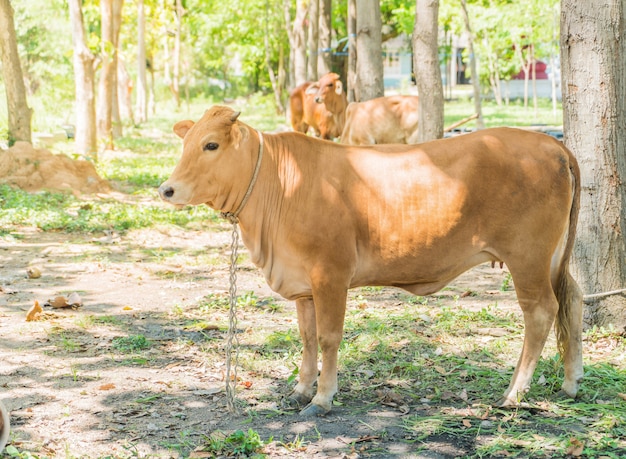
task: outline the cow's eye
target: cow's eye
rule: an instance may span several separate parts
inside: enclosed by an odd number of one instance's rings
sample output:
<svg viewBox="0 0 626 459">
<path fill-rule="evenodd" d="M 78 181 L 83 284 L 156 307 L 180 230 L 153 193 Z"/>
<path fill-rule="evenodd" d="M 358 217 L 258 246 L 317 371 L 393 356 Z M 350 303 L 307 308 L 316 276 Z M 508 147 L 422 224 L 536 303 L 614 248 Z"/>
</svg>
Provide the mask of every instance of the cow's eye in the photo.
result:
<svg viewBox="0 0 626 459">
<path fill-rule="evenodd" d="M 203 150 L 206 151 L 211 151 L 216 150 L 219 146 L 219 144 L 212 142 L 208 142 L 208 143 L 204 145 Z"/>
</svg>

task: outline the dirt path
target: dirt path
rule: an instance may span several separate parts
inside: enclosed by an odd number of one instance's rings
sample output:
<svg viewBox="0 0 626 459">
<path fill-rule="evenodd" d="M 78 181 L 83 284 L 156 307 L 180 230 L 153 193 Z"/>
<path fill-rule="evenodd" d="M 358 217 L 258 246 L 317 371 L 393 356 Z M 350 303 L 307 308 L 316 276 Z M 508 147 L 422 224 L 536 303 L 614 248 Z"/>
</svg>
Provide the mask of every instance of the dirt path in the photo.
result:
<svg viewBox="0 0 626 459">
<path fill-rule="evenodd" d="M 227 226 L 222 231 L 204 233 L 169 229 L 132 232 L 123 236 L 112 234 L 101 237 L 78 236 L 25 230 L 20 236 L 0 238 L 0 399 L 10 408 L 13 426 L 10 444 L 21 450 L 48 457 L 211 457 L 192 449 L 217 431 L 229 433 L 239 429 L 257 431 L 266 442 L 271 436 L 276 441 L 265 448 L 268 457 L 303 458 L 354 457 L 440 458 L 461 456 L 469 451 L 470 445 L 456 444 L 453 437 L 432 438 L 427 446 L 408 441 L 402 423 L 407 411 L 380 400 L 361 399 L 358 406 L 336 406 L 328 417 L 308 420 L 280 410 L 280 400 L 289 388 L 286 382 L 293 369 L 281 364 L 260 373 L 241 371 L 242 381 L 250 381 L 250 389 L 239 389 L 239 397 L 250 409 L 245 415 L 233 416 L 225 408 L 223 358 L 207 359 L 207 349 L 222 352 L 227 321 L 227 308 L 205 312 L 202 328 L 188 326 L 203 299 L 210 294 L 223 295 L 228 289 L 228 252 L 230 233 Z M 242 310 L 238 321 L 244 347 L 247 333 L 257 329 L 296 330 L 294 306 L 273 295 L 256 269 L 244 262 L 238 273 L 238 292 L 253 292 L 259 302 L 268 301 L 274 308 L 271 314 Z M 500 307 L 513 307 L 513 293 L 498 293 L 504 274 L 484 264 L 456 281 L 454 290 L 442 294 L 457 297 L 470 287 L 477 295 L 461 299 L 467 307 L 486 307 L 497 294 Z M 25 315 L 36 299 L 40 302 L 76 291 L 84 302 L 80 308 L 54 309 L 46 306 L 38 321 L 26 322 Z M 138 354 L 124 354 L 119 340 L 131 336 L 144 336 L 152 346 Z M 375 306 L 398 307 L 393 293 L 383 289 L 368 300 Z M 26 269 L 35 267 L 41 271 L 41 277 L 29 280 Z M 410 412 L 429 411 L 427 406 L 411 405 Z"/>
</svg>

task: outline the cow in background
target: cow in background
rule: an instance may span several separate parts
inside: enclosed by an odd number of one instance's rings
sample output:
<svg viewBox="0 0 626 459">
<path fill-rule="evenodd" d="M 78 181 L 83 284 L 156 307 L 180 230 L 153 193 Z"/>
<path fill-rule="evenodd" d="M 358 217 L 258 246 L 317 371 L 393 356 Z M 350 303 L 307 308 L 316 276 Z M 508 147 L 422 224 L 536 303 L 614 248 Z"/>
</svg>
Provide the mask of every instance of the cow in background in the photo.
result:
<svg viewBox="0 0 626 459">
<path fill-rule="evenodd" d="M 406 96 L 395 96 L 381 97 L 362 102 L 354 102 L 349 104 L 346 111 L 344 128 L 341 137 L 341 143 L 355 145 L 391 144 L 395 143 L 408 144 L 417 144 L 418 128 L 418 96 Z"/>
<path fill-rule="evenodd" d="M 290 119 L 293 130 L 298 132 L 307 133 L 309 127 L 313 128 L 316 136 L 324 139 L 331 140 L 341 135 L 344 125 L 347 100 L 343 86 L 337 73 L 328 73 L 317 82 L 305 82 L 293 89 L 290 94 Z"/>
</svg>

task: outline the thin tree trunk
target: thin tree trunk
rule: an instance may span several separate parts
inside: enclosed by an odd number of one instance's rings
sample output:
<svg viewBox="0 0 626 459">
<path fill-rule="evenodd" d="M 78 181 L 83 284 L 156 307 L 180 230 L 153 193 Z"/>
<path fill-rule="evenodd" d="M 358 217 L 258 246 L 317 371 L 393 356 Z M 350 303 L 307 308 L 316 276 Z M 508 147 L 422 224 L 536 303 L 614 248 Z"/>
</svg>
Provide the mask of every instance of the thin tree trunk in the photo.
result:
<svg viewBox="0 0 626 459">
<path fill-rule="evenodd" d="M 357 74 L 359 101 L 364 101 L 385 95 L 384 94 L 383 63 L 382 58 L 382 23 L 380 5 L 379 0 L 360 0 L 357 5 Z"/>
<path fill-rule="evenodd" d="M 476 122 L 476 129 L 484 129 L 484 123 L 482 115 L 481 93 L 480 84 L 473 44 L 474 40 L 470 24 L 469 15 L 467 9 L 467 0 L 461 0 L 461 8 L 467 34 L 468 34 L 468 51 L 470 55 L 470 68 L 473 91 L 475 111 L 478 115 Z"/>
<path fill-rule="evenodd" d="M 134 115 L 132 105 L 132 94 L 133 84 L 125 64 L 123 60 L 118 57 L 117 74 L 118 89 L 117 89 L 119 109 L 121 117 L 130 120 L 131 124 L 134 124 Z"/>
<path fill-rule="evenodd" d="M 137 94 L 136 98 L 137 122 L 142 123 L 148 120 L 148 91 L 146 69 L 145 27 L 145 17 L 144 0 L 138 0 L 137 35 Z"/>
<path fill-rule="evenodd" d="M 292 30 L 293 42 L 291 46 L 294 51 L 294 68 L 295 86 L 299 85 L 307 80 L 307 40 L 305 22 L 307 11 L 307 7 L 306 2 L 302 0 L 298 0 L 297 3 L 296 16 L 294 21 Z"/>
<path fill-rule="evenodd" d="M 26 92 L 17 45 L 13 10 L 9 0 L 0 0 L 0 60 L 2 64 L 2 71 L 6 92 L 8 115 L 8 144 L 12 145 L 17 141 L 31 142 L 31 120 L 32 112 L 27 103 Z"/>
<path fill-rule="evenodd" d="M 319 78 L 318 73 L 319 23 L 319 0 L 310 0 L 308 11 L 308 31 L 307 44 L 308 51 L 307 70 L 307 78 L 311 81 L 317 81 Z"/>
<path fill-rule="evenodd" d="M 114 51 L 113 28 L 113 0 L 100 0 L 101 22 L 101 68 L 98 88 L 97 109 L 97 122 L 98 136 L 106 142 L 107 148 L 113 148 L 112 127 L 112 98 L 115 81 Z"/>
<path fill-rule="evenodd" d="M 180 76 L 181 46 L 182 24 L 183 9 L 181 0 L 176 0 L 175 5 L 175 13 L 176 27 L 174 40 L 173 63 L 173 73 L 170 88 L 175 98 L 177 106 L 179 109 L 181 104 L 180 91 Z"/>
<path fill-rule="evenodd" d="M 626 79 L 622 76 L 626 65 L 626 40 L 615 40 L 626 28 L 626 8 L 622 0 L 599 0 L 595 2 L 582 2 L 578 0 L 561 0 L 561 53 L 565 143 L 579 159 L 581 173 L 581 206 L 576 243 L 574 249 L 574 274 L 586 294 L 594 294 L 626 288 L 626 187 L 626 94 Z M 588 303 L 585 313 L 585 326 L 615 326 L 617 332 L 626 332 L 626 298 L 622 293 L 595 299 Z"/>
<path fill-rule="evenodd" d="M 331 60 L 332 25 L 331 18 L 331 0 L 319 0 L 319 25 L 318 48 L 318 73 L 320 77 L 330 72 L 332 67 Z"/>
<path fill-rule="evenodd" d="M 444 119 L 443 91 L 438 54 L 438 20 L 439 0 L 416 0 L 416 13 L 413 37 L 414 66 L 419 97 L 418 122 L 418 141 L 423 142 L 443 137 Z"/>
<path fill-rule="evenodd" d="M 82 0 L 68 0 L 72 27 L 74 76 L 76 96 L 76 114 L 75 143 L 77 152 L 97 163 L 97 140 L 96 117 L 94 58 L 87 45 L 82 10 Z"/>
<path fill-rule="evenodd" d="M 116 139 L 123 135 L 123 128 L 121 119 L 118 92 L 118 80 L 117 82 L 119 59 L 119 38 L 122 20 L 122 16 L 123 0 L 113 0 L 113 64 L 115 75 L 115 80 L 112 86 L 112 130 L 113 138 Z"/>
<path fill-rule="evenodd" d="M 356 68 L 357 64 L 356 43 L 356 0 L 348 0 L 348 20 L 347 24 L 348 34 L 349 52 L 347 78 L 347 97 L 349 103 L 357 100 L 356 92 L 357 80 Z"/>
<path fill-rule="evenodd" d="M 283 104 L 281 93 L 281 88 L 271 63 L 271 59 L 269 41 L 269 2 L 266 2 L 265 34 L 264 35 L 265 59 L 266 66 L 272 87 L 275 99 L 275 102 L 278 114 L 284 114 L 285 110 Z"/>
</svg>

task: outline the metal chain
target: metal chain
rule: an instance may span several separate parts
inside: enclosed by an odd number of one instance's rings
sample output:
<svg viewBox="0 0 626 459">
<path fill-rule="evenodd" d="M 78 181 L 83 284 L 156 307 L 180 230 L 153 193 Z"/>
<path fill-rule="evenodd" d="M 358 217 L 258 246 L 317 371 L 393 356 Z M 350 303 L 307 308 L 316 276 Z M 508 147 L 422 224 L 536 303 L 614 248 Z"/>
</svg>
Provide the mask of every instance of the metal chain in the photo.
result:
<svg viewBox="0 0 626 459">
<path fill-rule="evenodd" d="M 232 413 L 238 413 L 238 409 L 235 403 L 236 399 L 237 372 L 239 353 L 239 340 L 237 334 L 237 316 L 236 312 L 237 305 L 236 266 L 238 255 L 238 247 L 239 235 L 237 229 L 237 218 L 231 220 L 233 225 L 231 249 L 230 278 L 229 299 L 230 303 L 229 314 L 229 328 L 226 346 L 226 384 L 227 408 Z"/>
</svg>

